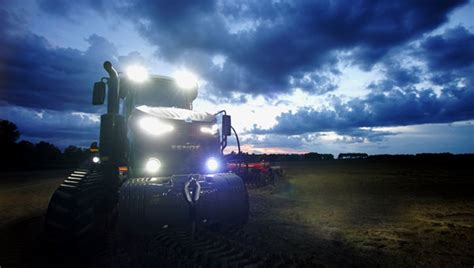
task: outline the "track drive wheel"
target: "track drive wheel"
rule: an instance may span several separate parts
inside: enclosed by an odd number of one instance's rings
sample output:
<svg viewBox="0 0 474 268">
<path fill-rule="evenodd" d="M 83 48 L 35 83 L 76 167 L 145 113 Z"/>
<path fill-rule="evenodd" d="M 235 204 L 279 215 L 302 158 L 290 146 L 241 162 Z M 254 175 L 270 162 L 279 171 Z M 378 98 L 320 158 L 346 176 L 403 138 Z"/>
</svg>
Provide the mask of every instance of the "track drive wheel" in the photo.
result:
<svg viewBox="0 0 474 268">
<path fill-rule="evenodd" d="M 97 206 L 100 201 L 103 180 L 101 172 L 96 168 L 92 167 L 90 168 L 78 169 L 74 171 L 69 175 L 54 193 L 49 204 L 44 223 L 44 235 L 47 242 L 59 248 L 67 246 L 63 249 L 80 246 L 93 238 L 98 226 Z"/>
</svg>

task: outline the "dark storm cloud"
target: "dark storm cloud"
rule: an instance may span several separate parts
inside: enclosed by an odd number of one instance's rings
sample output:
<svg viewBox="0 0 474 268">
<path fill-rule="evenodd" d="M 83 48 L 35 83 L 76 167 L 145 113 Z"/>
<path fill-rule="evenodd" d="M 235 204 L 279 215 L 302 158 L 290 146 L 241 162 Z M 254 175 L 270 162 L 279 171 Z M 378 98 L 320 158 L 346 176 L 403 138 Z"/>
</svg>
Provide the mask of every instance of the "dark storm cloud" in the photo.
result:
<svg viewBox="0 0 474 268">
<path fill-rule="evenodd" d="M 14 26 L 1 29 L 0 50 L 0 95 L 3 101 L 20 106 L 52 109 L 59 110 L 79 110 L 89 108 L 90 99 L 90 86 L 94 80 L 100 76 L 100 60 L 96 57 L 102 52 L 100 48 L 106 42 L 98 36 L 92 36 L 87 40 L 90 45 L 89 50 L 84 53 L 78 50 L 67 48 L 60 48 L 52 47 L 46 39 L 30 32 L 14 32 Z M 9 13 L 4 10 L 2 12 L 8 20 Z M 114 55 L 109 54 L 105 57 Z"/>
<path fill-rule="evenodd" d="M 376 81 L 372 81 L 366 88 L 374 92 L 378 91 L 380 92 L 389 91 L 402 88 L 403 89 L 408 88 L 421 82 L 424 75 L 422 69 L 418 66 L 411 66 L 407 67 L 402 65 L 401 63 L 394 59 L 388 58 L 381 62 L 380 65 L 381 66 L 380 70 L 383 74 L 383 79 Z"/>
<path fill-rule="evenodd" d="M 98 110 L 91 105 L 91 95 L 93 83 L 105 75 L 102 65 L 105 60 L 111 60 L 116 63 L 121 60 L 125 61 L 131 58 L 138 58 L 140 54 L 132 53 L 127 56 L 119 56 L 115 46 L 103 37 L 96 35 L 89 36 L 86 40 L 90 45 L 86 51 L 69 48 L 54 47 L 43 37 L 16 27 L 14 15 L 5 10 L 0 9 L 2 23 L 5 27 L 0 28 L 1 37 L 0 42 L 0 94 L 1 100 L 9 104 L 27 107 L 65 111 L 93 111 Z"/>
<path fill-rule="evenodd" d="M 471 33 L 463 27 L 460 26 L 446 31 L 441 35 L 430 36 L 421 43 L 421 48 L 422 56 L 427 62 L 432 71 L 449 71 L 454 69 L 458 70 L 471 66 L 474 61 L 474 34 Z"/>
<path fill-rule="evenodd" d="M 82 11 L 84 11 L 84 7 L 91 8 L 99 12 L 105 12 L 105 6 L 103 1 L 99 0 L 83 0 L 79 1 L 61 0 L 37 0 L 38 5 L 41 9 L 46 11 L 50 14 L 61 17 L 64 17 L 69 19 L 74 20 L 80 15 L 82 15 Z"/>
<path fill-rule="evenodd" d="M 339 52 L 348 52 L 353 63 L 368 69 L 382 58 L 391 49 L 430 31 L 446 21 L 447 15 L 452 9 L 463 4 L 467 1 L 381 1 L 247 1 L 240 2 L 226 1 L 160 1 L 138 0 L 116 5 L 115 10 L 135 22 L 138 29 L 145 38 L 158 47 L 158 55 L 171 62 L 181 62 L 191 66 L 210 83 L 209 87 L 218 96 L 227 96 L 235 92 L 273 96 L 291 90 L 290 78 L 300 79 L 307 74 L 332 69 L 337 62 Z M 322 94 L 335 89 L 332 85 L 320 87 L 319 82 L 328 78 L 317 75 L 314 80 L 304 83 L 302 89 L 313 94 Z M 217 68 L 209 58 L 217 54 L 226 55 L 226 61 L 221 68 Z"/>
<path fill-rule="evenodd" d="M 468 1 L 463 0 L 447 1 L 303 1 L 161 1 L 139 0 L 129 2 L 91 1 L 38 0 L 40 10 L 80 23 L 90 9 L 114 18 L 128 19 L 134 23 L 142 36 L 157 48 L 156 56 L 175 64 L 187 66 L 202 76 L 209 83 L 204 91 L 210 101 L 246 102 L 246 94 L 263 95 L 275 103 L 281 93 L 290 93 L 295 86 L 310 94 L 322 95 L 337 89 L 337 77 L 341 74 L 337 67 L 340 63 L 356 65 L 368 71 L 376 64 L 381 67 L 385 77 L 369 86 L 370 94 L 348 100 L 333 96 L 329 107 L 314 108 L 309 107 L 279 115 L 276 126 L 271 129 L 253 129 L 253 133 L 278 133 L 282 145 L 303 146 L 285 135 L 296 135 L 300 138 L 306 137 L 305 133 L 332 131 L 349 138 L 340 142 L 378 141 L 394 133 L 374 131 L 360 127 L 394 126 L 425 123 L 448 122 L 473 118 L 473 100 L 472 34 L 462 27 L 451 29 L 442 34 L 431 36 L 425 35 L 445 22 L 450 11 Z M 0 97 L 3 107 L 7 105 L 27 107 L 32 111 L 69 111 L 61 117 L 74 123 L 78 116 L 71 116 L 70 111 L 95 111 L 90 102 L 92 83 L 105 74 L 101 67 L 103 61 L 112 59 L 116 62 L 144 62 L 140 54 L 119 55 L 113 44 L 98 35 L 88 37 L 89 48 L 85 51 L 52 46 L 45 38 L 27 30 L 19 17 L 0 8 Z M 428 73 L 415 66 L 405 66 L 394 53 L 397 49 L 404 50 L 410 41 L 421 41 L 411 47 L 413 57 L 427 63 Z M 44 126 L 35 125 L 28 131 L 28 119 L 22 119 L 22 126 L 29 135 L 40 137 L 52 135 Z M 426 76 L 443 90 L 437 96 L 432 89 L 415 89 L 414 85 L 422 81 Z M 92 139 L 95 127 L 83 126 L 71 132 L 87 131 Z M 268 136 L 262 144 L 277 144 L 277 139 Z M 54 132 L 68 136 L 69 129 L 54 128 Z M 212 61 L 217 54 L 225 59 L 220 65 Z M 30 118 L 40 121 L 33 113 Z M 260 140 L 248 140 L 256 144 Z"/>
<path fill-rule="evenodd" d="M 231 97 L 233 93 L 261 94 L 270 97 L 276 97 L 280 93 L 287 93 L 294 87 L 298 87 L 307 92 L 318 95 L 333 91 L 336 87 L 326 72 L 337 72 L 335 65 L 340 59 L 339 52 L 347 52 L 353 63 L 368 69 L 382 58 L 391 49 L 434 29 L 446 21 L 448 13 L 454 8 L 468 2 L 464 0 L 448 1 L 439 1 L 434 4 L 430 1 L 372 1 L 368 0 L 354 1 L 217 1 L 213 0 L 197 1 L 164 1 L 140 0 L 117 3 L 105 1 L 87 1 L 83 2 L 55 0 L 41 0 L 40 5 L 45 11 L 55 14 L 61 14 L 66 17 L 71 16 L 69 10 L 78 6 L 95 9 L 101 12 L 108 12 L 132 20 L 143 37 L 158 47 L 156 55 L 168 61 L 185 65 L 196 71 L 208 81 L 208 90 L 215 95 L 209 99 L 221 97 L 238 102 L 242 101 Z M 219 68 L 211 61 L 214 55 L 225 55 L 226 62 Z"/>
<path fill-rule="evenodd" d="M 403 66 L 397 59 L 389 58 L 381 62 L 385 75 L 383 80 L 369 84 L 370 93 L 365 96 L 343 101 L 338 97 L 331 97 L 331 108 L 314 109 L 310 107 L 303 108 L 295 112 L 282 113 L 277 119 L 277 123 L 272 129 L 254 129 L 252 133 L 272 133 L 292 135 L 324 131 L 335 131 L 339 134 L 363 127 L 399 126 L 430 123 L 447 123 L 457 121 L 474 119 L 474 54 L 474 35 L 461 26 L 453 29 L 447 29 L 444 33 L 427 37 L 422 40 L 419 46 L 410 48 L 413 58 L 426 63 L 428 69 L 424 72 L 417 66 Z M 439 95 L 431 89 L 418 89 L 414 86 L 422 81 L 422 77 L 426 77 L 436 84 L 441 87 Z M 356 137 L 357 132 L 350 135 Z"/>
<path fill-rule="evenodd" d="M 336 90 L 338 85 L 330 78 L 331 76 L 318 73 L 312 73 L 299 78 L 294 78 L 293 77 L 294 81 L 289 83 L 294 87 L 302 89 L 304 91 L 313 93 L 319 95 Z"/>
<path fill-rule="evenodd" d="M 379 89 L 385 90 L 389 89 L 394 86 L 405 87 L 416 84 L 421 82 L 422 70 L 418 67 L 403 67 L 399 62 L 390 60 L 384 63 L 385 69 L 385 82 L 390 84 L 381 85 Z"/>
<path fill-rule="evenodd" d="M 88 146 L 92 142 L 98 140 L 99 121 L 98 115 L 75 112 L 66 112 L 51 110 L 26 108 L 17 106 L 0 106 L 0 118 L 14 122 L 18 127 L 22 135 L 20 139 L 24 139 L 36 141 L 43 140 L 51 142 L 61 147 L 64 147 L 73 144 L 83 146 Z"/>
<path fill-rule="evenodd" d="M 84 54 L 77 50 L 66 48 L 53 48 L 43 37 L 29 33 L 24 35 L 0 39 L 0 74 L 3 78 L 0 83 L 0 94 L 7 103 L 28 107 L 45 108 L 59 110 L 90 110 L 90 104 L 91 86 L 94 79 L 100 78 L 100 61 L 86 57 L 90 53 L 94 54 L 94 49 L 98 40 L 94 35 L 88 40 L 92 49 Z"/>
<path fill-rule="evenodd" d="M 365 127 L 397 126 L 430 123 L 444 123 L 463 120 L 474 119 L 474 91 L 472 87 L 454 88 L 444 89 L 438 97 L 432 90 L 394 89 L 387 92 L 374 91 L 363 98 L 355 98 L 349 101 L 344 102 L 335 96 L 332 100 L 333 109 L 316 110 L 311 108 L 301 109 L 296 112 L 283 113 L 277 117 L 277 123 L 272 129 L 255 129 L 251 132 L 259 134 L 270 133 L 292 135 L 324 131 L 334 131 L 339 132 L 354 128 Z"/>
<path fill-rule="evenodd" d="M 421 44 L 419 49 L 420 57 L 426 61 L 430 72 L 432 82 L 438 85 L 445 86 L 456 86 L 459 82 L 466 83 L 463 80 L 469 79 L 471 86 L 474 74 L 474 35 L 462 26 L 446 30 L 443 34 L 427 37 Z"/>
</svg>

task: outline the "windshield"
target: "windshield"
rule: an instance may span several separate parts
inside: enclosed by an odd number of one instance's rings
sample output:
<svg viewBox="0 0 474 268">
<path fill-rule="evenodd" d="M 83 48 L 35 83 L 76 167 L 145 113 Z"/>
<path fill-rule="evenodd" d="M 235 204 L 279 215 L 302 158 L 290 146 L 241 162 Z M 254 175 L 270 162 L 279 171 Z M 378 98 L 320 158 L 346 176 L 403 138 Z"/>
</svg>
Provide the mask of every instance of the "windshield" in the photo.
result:
<svg viewBox="0 0 474 268">
<path fill-rule="evenodd" d="M 183 89 L 178 88 L 173 80 L 164 78 L 153 78 L 149 81 L 139 85 L 135 85 L 132 83 L 126 83 L 130 88 L 129 92 L 132 96 L 132 106 L 136 107 L 139 106 L 144 105 L 156 107 L 173 107 L 186 109 L 190 109 L 192 101 Z"/>
</svg>

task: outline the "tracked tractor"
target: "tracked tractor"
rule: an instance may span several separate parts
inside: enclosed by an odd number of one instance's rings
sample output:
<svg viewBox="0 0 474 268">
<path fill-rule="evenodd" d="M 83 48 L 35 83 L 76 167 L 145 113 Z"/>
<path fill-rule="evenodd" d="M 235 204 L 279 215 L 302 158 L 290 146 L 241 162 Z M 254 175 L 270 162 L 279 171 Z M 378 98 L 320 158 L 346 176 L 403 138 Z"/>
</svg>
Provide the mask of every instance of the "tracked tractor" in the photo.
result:
<svg viewBox="0 0 474 268">
<path fill-rule="evenodd" d="M 110 62 L 104 62 L 104 68 L 109 75 L 94 84 L 92 101 L 94 105 L 103 105 L 107 96 L 107 112 L 100 117 L 100 142 L 91 146 L 92 156 L 68 177 L 55 192 L 51 198 L 44 224 L 46 237 L 51 240 L 66 243 L 77 241 L 116 226 L 122 232 L 133 234 L 146 234 L 167 228 L 215 224 L 244 225 L 248 216 L 248 198 L 246 188 L 241 178 L 234 174 L 225 172 L 222 154 L 232 129 L 230 116 L 224 111 L 213 114 L 193 110 L 193 101 L 197 98 L 198 87 L 192 76 L 183 73 L 176 78 L 145 75 L 145 70 L 135 66 L 126 73 L 118 73 Z"/>
</svg>

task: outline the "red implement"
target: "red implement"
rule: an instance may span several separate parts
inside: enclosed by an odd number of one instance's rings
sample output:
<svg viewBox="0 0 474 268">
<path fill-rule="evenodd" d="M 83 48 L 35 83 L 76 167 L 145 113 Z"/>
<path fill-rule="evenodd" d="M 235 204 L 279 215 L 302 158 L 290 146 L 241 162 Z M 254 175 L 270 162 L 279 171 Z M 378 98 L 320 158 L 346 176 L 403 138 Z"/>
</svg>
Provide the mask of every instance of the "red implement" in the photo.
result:
<svg viewBox="0 0 474 268">
<path fill-rule="evenodd" d="M 257 187 L 263 186 L 274 183 L 276 178 L 282 175 L 281 168 L 278 166 L 272 166 L 270 162 L 261 161 L 260 162 L 248 163 L 239 163 L 231 162 L 227 163 L 228 170 L 238 175 L 243 179 L 247 186 L 252 188 Z"/>
</svg>

